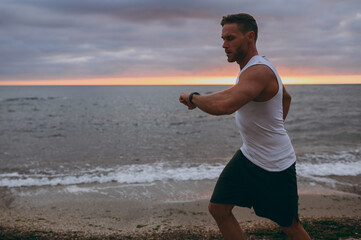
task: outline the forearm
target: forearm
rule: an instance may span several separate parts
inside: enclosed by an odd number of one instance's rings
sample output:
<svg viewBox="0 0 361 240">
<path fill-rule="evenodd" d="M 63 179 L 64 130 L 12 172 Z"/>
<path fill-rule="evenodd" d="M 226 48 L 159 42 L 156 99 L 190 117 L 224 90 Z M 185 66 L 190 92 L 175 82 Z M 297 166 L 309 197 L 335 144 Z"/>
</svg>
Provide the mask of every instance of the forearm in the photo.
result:
<svg viewBox="0 0 361 240">
<path fill-rule="evenodd" d="M 225 90 L 218 92 L 214 93 L 205 95 L 193 95 L 192 101 L 196 107 L 205 112 L 212 115 L 224 115 L 233 113 L 235 111 L 232 111 L 227 102 L 229 99 L 229 90 Z"/>
</svg>

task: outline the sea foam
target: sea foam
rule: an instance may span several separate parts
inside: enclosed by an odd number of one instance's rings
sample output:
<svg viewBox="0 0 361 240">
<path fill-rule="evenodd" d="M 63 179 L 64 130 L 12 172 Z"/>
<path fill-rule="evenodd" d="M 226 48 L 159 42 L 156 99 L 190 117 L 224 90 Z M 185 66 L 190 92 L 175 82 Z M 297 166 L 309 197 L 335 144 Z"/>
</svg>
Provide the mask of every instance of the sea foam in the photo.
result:
<svg viewBox="0 0 361 240">
<path fill-rule="evenodd" d="M 41 170 L 32 169 L 26 174 L 15 172 L 4 173 L 0 174 L 0 187 L 11 187 L 42 186 L 52 186 L 61 185 L 68 186 L 80 184 L 95 183 L 108 183 L 113 182 L 121 184 L 128 184 L 151 183 L 158 181 L 186 181 L 213 180 L 217 179 L 225 166 L 224 163 L 220 164 L 209 164 L 205 163 L 199 164 L 195 163 L 191 164 L 174 165 L 174 163 L 164 162 L 148 164 L 134 164 L 118 166 L 107 168 L 98 167 L 73 171 L 65 171 L 62 167 L 58 172 L 54 170 Z M 356 176 L 361 175 L 361 161 L 359 158 L 359 150 L 349 152 L 305 154 L 299 157 L 296 167 L 298 175 L 302 177 L 317 180 L 328 179 L 329 176 Z"/>
<path fill-rule="evenodd" d="M 50 172 L 45 175 L 43 170 L 41 175 L 35 172 L 32 174 L 6 173 L 0 175 L 0 186 L 11 187 L 34 186 L 42 186 L 69 185 L 89 183 L 99 183 L 116 182 L 121 184 L 144 183 L 148 183 L 158 181 L 168 181 L 172 180 L 176 181 L 197 180 L 214 179 L 218 177 L 224 166 L 225 165 L 219 165 L 201 164 L 197 166 L 188 166 L 172 167 L 168 164 L 162 163 L 156 163 L 152 164 L 139 164 L 119 166 L 112 168 L 99 168 L 84 170 L 71 174 L 55 174 Z"/>
</svg>

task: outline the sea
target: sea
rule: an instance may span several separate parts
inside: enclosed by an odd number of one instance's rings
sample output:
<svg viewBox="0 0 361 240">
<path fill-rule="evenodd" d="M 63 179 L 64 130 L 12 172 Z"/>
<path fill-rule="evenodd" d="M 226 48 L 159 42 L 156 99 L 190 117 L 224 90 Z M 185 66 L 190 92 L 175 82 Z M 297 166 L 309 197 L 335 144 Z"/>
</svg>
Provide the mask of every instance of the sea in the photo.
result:
<svg viewBox="0 0 361 240">
<path fill-rule="evenodd" d="M 52 192 L 77 195 L 82 194 L 128 200 L 171 202 L 192 201 L 209 198 L 219 174 L 230 159 L 243 143 L 235 124 L 234 115 L 218 116 L 209 115 L 197 109 L 189 110 L 177 100 L 181 92 L 197 91 L 203 94 L 219 91 L 231 87 L 226 85 L 199 86 L 0 86 L 0 188 L 5 189 L 18 196 L 46 194 Z M 292 104 L 285 125 L 297 155 L 297 168 L 299 191 L 315 191 L 319 189 L 329 189 L 361 195 L 361 85 L 289 85 L 285 86 L 292 96 Z"/>
</svg>

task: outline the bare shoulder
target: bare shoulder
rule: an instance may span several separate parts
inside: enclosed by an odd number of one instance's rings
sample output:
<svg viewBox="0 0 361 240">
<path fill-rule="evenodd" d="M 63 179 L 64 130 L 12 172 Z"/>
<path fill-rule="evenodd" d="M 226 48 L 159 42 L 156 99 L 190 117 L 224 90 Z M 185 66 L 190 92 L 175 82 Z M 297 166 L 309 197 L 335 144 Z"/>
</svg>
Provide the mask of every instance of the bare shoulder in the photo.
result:
<svg viewBox="0 0 361 240">
<path fill-rule="evenodd" d="M 255 81 L 260 82 L 268 82 L 269 80 L 274 78 L 275 76 L 274 72 L 266 65 L 262 64 L 258 64 L 247 68 L 240 76 L 240 80 L 242 79 L 246 81 L 248 80 L 252 80 L 253 83 Z"/>
<path fill-rule="evenodd" d="M 266 101 L 272 98 L 278 91 L 278 82 L 275 73 L 267 66 L 263 64 L 259 64 L 250 67 L 245 70 L 240 76 L 238 84 L 239 84 L 238 88 L 247 88 L 253 91 L 253 96 L 252 100 L 257 101 Z"/>
</svg>

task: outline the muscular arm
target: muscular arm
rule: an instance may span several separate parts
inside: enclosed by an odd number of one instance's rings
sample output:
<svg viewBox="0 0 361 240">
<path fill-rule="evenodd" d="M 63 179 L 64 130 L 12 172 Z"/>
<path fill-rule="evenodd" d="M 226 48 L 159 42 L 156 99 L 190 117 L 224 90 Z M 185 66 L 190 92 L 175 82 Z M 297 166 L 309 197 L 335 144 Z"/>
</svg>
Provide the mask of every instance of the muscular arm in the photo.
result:
<svg viewBox="0 0 361 240">
<path fill-rule="evenodd" d="M 283 97 L 282 101 L 283 105 L 283 120 L 285 121 L 286 118 L 288 114 L 291 102 L 291 96 L 286 90 L 284 86 L 283 87 Z"/>
<path fill-rule="evenodd" d="M 270 80 L 273 76 L 273 72 L 269 70 L 268 66 L 262 65 L 255 65 L 245 70 L 241 75 L 237 84 L 230 88 L 223 91 L 217 92 L 212 94 L 204 95 L 193 95 L 193 99 L 194 107 L 188 102 L 188 98 L 189 94 L 183 93 L 180 98 L 181 102 L 191 107 L 190 109 L 197 107 L 203 111 L 210 114 L 215 115 L 220 115 L 231 114 L 250 101 L 254 100 L 258 96 L 259 96 L 266 87 Z"/>
</svg>

